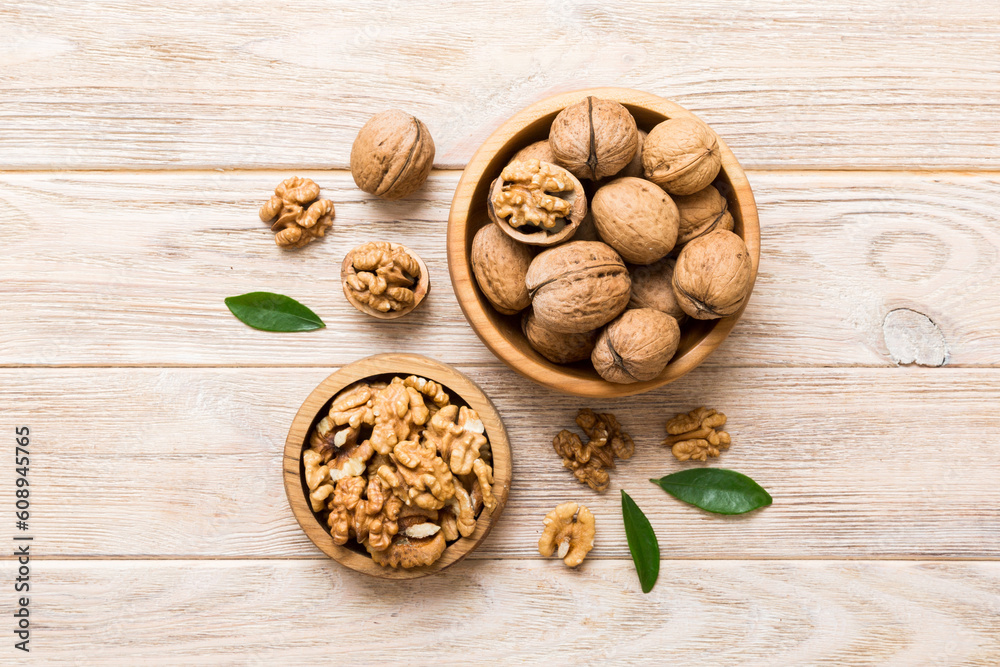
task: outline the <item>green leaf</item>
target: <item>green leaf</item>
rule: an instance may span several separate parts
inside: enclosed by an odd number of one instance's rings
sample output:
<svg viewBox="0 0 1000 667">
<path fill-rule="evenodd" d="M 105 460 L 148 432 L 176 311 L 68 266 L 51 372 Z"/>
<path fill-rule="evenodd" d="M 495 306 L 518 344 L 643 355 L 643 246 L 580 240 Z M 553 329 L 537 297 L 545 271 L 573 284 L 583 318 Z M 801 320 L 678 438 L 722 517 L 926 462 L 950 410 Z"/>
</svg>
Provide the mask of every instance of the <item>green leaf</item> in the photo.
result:
<svg viewBox="0 0 1000 667">
<path fill-rule="evenodd" d="M 292 298 L 279 294 L 267 292 L 252 292 L 238 296 L 225 298 L 225 302 L 232 314 L 249 326 L 260 330 L 276 332 L 288 332 L 313 330 L 325 327 L 321 319 L 307 307 Z"/>
<path fill-rule="evenodd" d="M 685 470 L 657 479 L 650 480 L 678 499 L 710 512 L 729 515 L 741 514 L 772 504 L 772 498 L 765 489 L 747 476 L 731 470 L 716 468 L 695 468 Z"/>
<path fill-rule="evenodd" d="M 643 593 L 649 593 L 655 585 L 658 576 L 660 563 L 660 552 L 655 534 L 647 518 L 632 499 L 622 489 L 622 513 L 628 544 L 639 578 Z"/>
</svg>

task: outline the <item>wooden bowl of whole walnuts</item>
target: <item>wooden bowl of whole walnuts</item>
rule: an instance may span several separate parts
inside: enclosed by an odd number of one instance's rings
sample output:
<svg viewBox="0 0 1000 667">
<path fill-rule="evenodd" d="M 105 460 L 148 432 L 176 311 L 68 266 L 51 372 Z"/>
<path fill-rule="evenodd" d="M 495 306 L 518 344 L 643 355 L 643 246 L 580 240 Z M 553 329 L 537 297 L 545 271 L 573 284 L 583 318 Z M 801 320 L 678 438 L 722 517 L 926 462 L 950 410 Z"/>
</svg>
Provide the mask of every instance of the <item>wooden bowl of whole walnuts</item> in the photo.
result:
<svg viewBox="0 0 1000 667">
<path fill-rule="evenodd" d="M 464 315 L 489 349 L 515 371 L 550 388 L 580 396 L 611 397 L 641 393 L 675 380 L 698 366 L 727 337 L 747 305 L 758 271 L 760 235 L 756 206 L 747 178 L 727 145 L 697 116 L 664 98 L 630 89 L 601 88 L 557 95 L 527 107 L 498 128 L 472 157 L 457 186 L 448 221 L 448 257 L 451 279 Z"/>
<path fill-rule="evenodd" d="M 328 377 L 308 396 L 293 420 L 284 448 L 283 471 L 285 491 L 295 517 L 310 540 L 331 558 L 356 571 L 387 579 L 413 579 L 437 572 L 463 559 L 487 537 L 506 504 L 512 478 L 510 443 L 497 410 L 476 384 L 450 366 L 413 354 L 380 354 L 349 364 Z"/>
</svg>

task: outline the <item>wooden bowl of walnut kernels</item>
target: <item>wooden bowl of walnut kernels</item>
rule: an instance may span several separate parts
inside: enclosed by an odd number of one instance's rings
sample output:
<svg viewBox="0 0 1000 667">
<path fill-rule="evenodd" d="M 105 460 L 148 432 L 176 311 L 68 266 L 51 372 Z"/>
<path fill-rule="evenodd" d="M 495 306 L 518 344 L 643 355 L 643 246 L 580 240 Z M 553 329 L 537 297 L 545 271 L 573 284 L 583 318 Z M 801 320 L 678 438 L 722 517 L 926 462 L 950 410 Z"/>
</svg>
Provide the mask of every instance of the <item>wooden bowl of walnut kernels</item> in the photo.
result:
<svg viewBox="0 0 1000 667">
<path fill-rule="evenodd" d="M 504 315 L 493 308 L 476 283 L 470 259 L 473 238 L 479 229 L 492 223 L 487 213 L 487 200 L 491 184 L 516 153 L 530 144 L 547 138 L 552 121 L 561 110 L 590 96 L 617 101 L 626 107 L 635 119 L 639 130 L 648 132 L 659 122 L 671 118 L 696 116 L 675 103 L 651 94 L 625 88 L 598 88 L 556 95 L 529 106 L 502 124 L 475 153 L 465 169 L 457 187 L 449 215 L 447 251 L 452 284 L 461 307 L 473 330 L 494 354 L 516 372 L 549 388 L 584 397 L 607 398 L 639 394 L 676 380 L 698 366 L 719 346 L 736 324 L 749 298 L 749 294 L 736 314 L 716 320 L 688 320 L 681 326 L 681 339 L 675 355 L 660 374 L 651 380 L 629 384 L 615 384 L 602 379 L 588 361 L 563 366 L 549 361 L 531 347 L 521 330 L 520 315 Z M 751 291 L 759 267 L 760 229 L 754 197 L 744 172 L 728 147 L 720 137 L 721 169 L 713 184 L 726 198 L 735 223 L 734 232 L 744 240 L 752 263 Z"/>
<path fill-rule="evenodd" d="M 284 449 L 283 472 L 285 490 L 294 515 L 309 539 L 327 555 L 348 568 L 383 579 L 414 579 L 438 572 L 463 559 L 485 539 L 498 519 L 506 503 L 511 483 L 511 454 L 508 437 L 497 410 L 478 386 L 452 367 L 419 355 L 405 354 L 382 354 L 369 357 L 345 366 L 330 376 L 311 392 L 297 413 L 290 428 Z M 336 544 L 327 525 L 312 508 L 305 476 L 304 453 L 310 446 L 310 436 L 317 424 L 326 415 L 335 396 L 348 387 L 362 380 L 387 382 L 396 377 L 415 376 L 436 382 L 449 395 L 451 404 L 465 405 L 477 413 L 492 453 L 493 479 L 492 494 L 497 503 L 491 511 L 484 506 L 479 513 L 471 533 L 447 544 L 442 554 L 430 565 L 411 568 L 394 568 L 377 564 L 365 549 L 352 537 L 343 545 Z"/>
</svg>

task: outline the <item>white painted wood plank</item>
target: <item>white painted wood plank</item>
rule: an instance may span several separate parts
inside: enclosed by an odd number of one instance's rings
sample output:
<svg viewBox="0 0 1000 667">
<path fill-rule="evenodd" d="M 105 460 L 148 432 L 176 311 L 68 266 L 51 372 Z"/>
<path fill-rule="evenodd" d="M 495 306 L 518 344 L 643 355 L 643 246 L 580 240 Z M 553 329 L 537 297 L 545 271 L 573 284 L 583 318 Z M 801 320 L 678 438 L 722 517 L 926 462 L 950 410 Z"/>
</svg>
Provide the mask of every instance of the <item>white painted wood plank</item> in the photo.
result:
<svg viewBox="0 0 1000 667">
<path fill-rule="evenodd" d="M 10 168 L 344 167 L 357 129 L 375 112 L 402 105 L 426 121 L 438 146 L 438 166 L 460 167 L 496 125 L 520 108 L 555 92 L 604 85 L 633 87 L 668 97 L 702 115 L 728 141 L 744 164 L 756 168 L 1000 168 L 1000 38 L 993 3 L 879 0 L 874 2 L 679 0 L 675 2 L 506 2 L 503 11 L 484 1 L 356 3 L 343 1 L 322 3 L 213 0 L 196 4 L 155 2 L 29 2 L 14 0 L 0 8 L 0 165 Z"/>
<path fill-rule="evenodd" d="M 588 405 L 615 413 L 637 441 L 637 454 L 613 472 L 611 489 L 601 495 L 577 483 L 552 450 L 551 439 L 560 428 L 570 428 L 577 409 L 588 403 L 539 388 L 502 367 L 462 367 L 494 400 L 508 427 L 514 456 L 514 476 L 509 503 L 496 529 L 475 557 L 535 558 L 544 514 L 559 502 L 578 500 L 593 510 L 599 527 L 593 558 L 627 558 L 618 490 L 625 487 L 651 520 L 667 558 L 1000 558 L 1000 464 L 996 455 L 1000 442 L 1000 372 L 982 369 L 700 369 L 679 382 L 644 396 Z M 147 556 L 296 558 L 320 556 L 295 523 L 281 484 L 281 449 L 295 411 L 328 369 L 9 369 L 0 371 L 0 424 L 28 424 L 33 430 L 32 525 L 40 554 L 55 556 Z M 757 480 L 774 495 L 774 505 L 746 517 L 716 517 L 676 501 L 647 480 L 687 468 L 659 446 L 666 418 L 699 405 L 717 407 L 728 415 L 734 446 L 712 465 L 740 470 Z M 12 469 L 0 470 L 0 486 L 12 486 Z"/>
<path fill-rule="evenodd" d="M 374 200 L 356 189 L 348 172 L 309 172 L 337 204 L 337 216 L 331 236 L 298 252 L 281 251 L 257 216 L 257 207 L 288 172 L 243 172 L 0 174 L 0 294 L 9 310 L 19 315 L 0 320 L 0 365 L 339 365 L 378 351 L 439 351 L 458 363 L 488 363 L 494 359 L 469 328 L 451 290 L 444 247 L 447 213 L 459 172 L 436 172 L 424 189 L 407 201 L 390 203 Z M 1000 177 L 993 175 L 872 173 L 807 173 L 759 172 L 750 175 L 760 207 L 763 234 L 761 272 L 749 308 L 730 338 L 708 362 L 712 365 L 826 366 L 895 365 L 913 332 L 919 343 L 933 346 L 935 335 L 947 365 L 1000 366 L 1000 223 Z M 357 313 L 343 298 L 338 268 L 347 250 L 373 238 L 404 242 L 426 259 L 432 278 L 432 295 L 410 316 L 388 324 Z M 248 329 L 232 317 L 222 302 L 225 297 L 257 290 L 283 292 L 311 306 L 328 324 L 326 331 L 279 336 Z M 926 330 L 894 327 L 887 346 L 882 322 L 895 309 L 908 309 L 931 318 Z"/>
<path fill-rule="evenodd" d="M 655 590 L 643 596 L 630 561 L 587 561 L 574 573 L 556 561 L 466 561 L 438 576 L 409 582 L 380 582 L 346 570 L 331 561 L 290 562 L 70 562 L 36 561 L 33 566 L 32 660 L 47 664 L 264 664 L 316 662 L 343 664 L 452 664 L 476 660 L 523 664 L 643 663 L 652 661 L 673 664 L 993 665 L 1000 661 L 1000 563 L 739 562 L 666 562 Z M 10 580 L 15 566 L 0 562 L 0 575 Z"/>
</svg>

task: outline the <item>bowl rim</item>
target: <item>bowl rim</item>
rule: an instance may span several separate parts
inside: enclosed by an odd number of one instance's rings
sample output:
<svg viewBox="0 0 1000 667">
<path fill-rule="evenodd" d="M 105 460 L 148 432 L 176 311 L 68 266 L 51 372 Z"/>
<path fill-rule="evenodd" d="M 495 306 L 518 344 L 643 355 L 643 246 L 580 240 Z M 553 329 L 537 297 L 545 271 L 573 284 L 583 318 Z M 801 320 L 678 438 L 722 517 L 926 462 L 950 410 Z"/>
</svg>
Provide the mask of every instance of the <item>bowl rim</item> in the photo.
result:
<svg viewBox="0 0 1000 667">
<path fill-rule="evenodd" d="M 630 384 L 615 384 L 596 377 L 585 376 L 578 370 L 534 359 L 520 350 L 495 329 L 479 297 L 466 248 L 470 227 L 469 212 L 473 196 L 498 151 L 504 150 L 512 139 L 531 123 L 590 96 L 614 100 L 667 118 L 682 117 L 701 119 L 676 103 L 651 93 L 620 87 L 600 87 L 561 93 L 538 101 L 521 110 L 500 125 L 477 150 L 464 169 L 456 188 L 448 218 L 447 251 L 450 278 L 463 314 L 479 338 L 495 356 L 517 373 L 551 389 L 577 396 L 595 398 L 611 398 L 639 394 L 675 381 L 701 364 L 727 337 L 744 311 L 752 295 L 759 267 L 760 233 L 758 213 L 751 187 L 739 162 L 722 138 L 718 138 L 723 172 L 731 184 L 734 198 L 738 201 L 744 239 L 751 257 L 752 275 L 748 296 L 740 310 L 731 316 L 717 319 L 703 338 L 684 354 L 674 357 L 660 375 L 652 380 Z"/>
<path fill-rule="evenodd" d="M 335 561 L 353 570 L 384 579 L 415 579 L 439 572 L 463 559 L 485 539 L 502 513 L 508 499 L 512 474 L 510 442 L 498 411 L 483 391 L 470 379 L 453 367 L 421 355 L 389 353 L 370 356 L 344 366 L 324 379 L 306 398 L 293 419 L 283 448 L 282 473 L 286 497 L 299 526 L 316 546 Z M 329 533 L 316 517 L 303 490 L 301 460 L 310 428 L 319 412 L 333 396 L 352 383 L 371 377 L 384 374 L 415 375 L 438 382 L 459 397 L 478 413 L 492 448 L 494 461 L 494 479 L 493 492 L 498 504 L 491 514 L 480 513 L 474 533 L 468 537 L 462 537 L 448 545 L 441 557 L 433 565 L 417 568 L 395 569 L 378 565 L 367 555 L 334 543 Z"/>
</svg>

